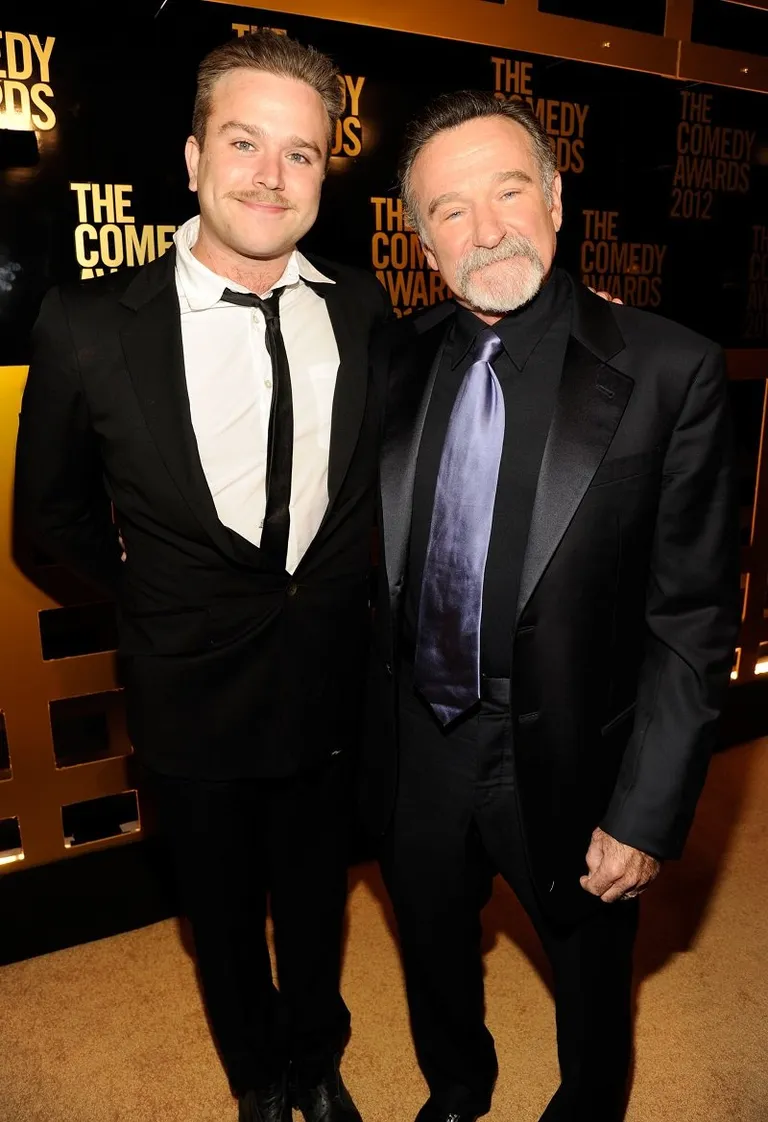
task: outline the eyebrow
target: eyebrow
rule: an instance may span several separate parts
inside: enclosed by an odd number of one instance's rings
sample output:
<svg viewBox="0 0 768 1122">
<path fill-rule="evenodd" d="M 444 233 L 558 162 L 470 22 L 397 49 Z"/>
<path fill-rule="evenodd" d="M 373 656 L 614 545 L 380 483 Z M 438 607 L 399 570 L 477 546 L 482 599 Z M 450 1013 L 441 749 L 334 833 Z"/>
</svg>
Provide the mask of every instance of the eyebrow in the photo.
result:
<svg viewBox="0 0 768 1122">
<path fill-rule="evenodd" d="M 533 180 L 531 176 L 521 169 L 516 169 L 495 173 L 492 178 L 492 183 L 501 184 L 510 181 L 514 181 L 524 184 L 532 184 Z M 460 192 L 446 192 L 433 199 L 430 203 L 427 212 L 427 217 L 432 217 L 437 209 L 446 203 L 458 200 L 462 197 Z"/>
<path fill-rule="evenodd" d="M 261 139 L 265 138 L 265 132 L 261 127 L 235 120 L 230 120 L 221 125 L 218 131 L 222 134 L 229 131 L 242 131 L 256 139 Z M 307 140 L 297 135 L 294 135 L 288 138 L 287 147 L 308 150 L 316 154 L 318 158 L 323 159 L 323 153 L 319 146 L 313 141 Z"/>
</svg>

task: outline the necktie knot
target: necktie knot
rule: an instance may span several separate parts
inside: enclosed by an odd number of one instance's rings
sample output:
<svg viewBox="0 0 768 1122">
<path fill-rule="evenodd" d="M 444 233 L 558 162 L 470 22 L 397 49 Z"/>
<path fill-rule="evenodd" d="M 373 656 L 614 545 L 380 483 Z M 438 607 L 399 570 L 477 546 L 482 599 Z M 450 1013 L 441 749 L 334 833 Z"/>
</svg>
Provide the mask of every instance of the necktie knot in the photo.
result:
<svg viewBox="0 0 768 1122">
<path fill-rule="evenodd" d="M 486 362 L 492 364 L 499 355 L 503 349 L 503 343 L 499 336 L 490 328 L 485 328 L 476 338 L 472 350 L 472 362 Z"/>
<path fill-rule="evenodd" d="M 223 301 L 242 306 L 259 308 L 263 313 L 267 322 L 273 319 L 279 318 L 279 300 L 281 288 L 274 291 L 271 296 L 265 299 L 253 293 L 243 293 L 225 288 L 221 297 Z"/>
</svg>

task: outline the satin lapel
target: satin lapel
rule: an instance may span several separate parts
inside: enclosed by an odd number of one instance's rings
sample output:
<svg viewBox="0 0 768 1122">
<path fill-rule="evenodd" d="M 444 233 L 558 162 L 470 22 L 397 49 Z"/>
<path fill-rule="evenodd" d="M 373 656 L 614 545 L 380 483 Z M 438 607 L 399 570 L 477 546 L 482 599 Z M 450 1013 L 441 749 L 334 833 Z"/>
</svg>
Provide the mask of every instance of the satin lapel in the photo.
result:
<svg viewBox="0 0 768 1122">
<path fill-rule="evenodd" d="M 210 536 L 222 550 L 232 553 L 233 537 L 219 520 L 202 467 L 192 424 L 185 376 L 179 307 L 172 268 L 167 268 L 164 275 L 158 270 L 153 278 L 157 281 L 154 291 L 149 291 L 143 277 L 140 298 L 131 300 L 135 293 L 129 287 L 122 302 L 134 310 L 133 320 L 120 333 L 129 373 L 147 425 L 170 474 L 183 497 Z"/>
<path fill-rule="evenodd" d="M 422 335 L 418 335 L 401 351 L 390 372 L 380 468 L 384 553 L 391 600 L 396 598 L 402 586 L 406 564 L 412 512 L 413 492 L 417 458 L 426 415 L 448 332 L 447 324 L 440 322 Z"/>
<path fill-rule="evenodd" d="M 328 504 L 326 519 L 330 512 L 344 480 L 358 440 L 367 398 L 369 361 L 368 346 L 368 332 L 357 328 L 350 315 L 350 305 L 346 299 L 345 286 L 338 284 L 321 286 L 339 352 L 339 364 L 333 398 L 328 475 Z"/>
<path fill-rule="evenodd" d="M 542 460 L 521 581 L 517 614 L 519 619 L 576 512 L 581 501 L 614 436 L 635 384 L 631 378 L 608 366 L 575 337 L 571 336 L 567 352 L 553 419 Z"/>
</svg>

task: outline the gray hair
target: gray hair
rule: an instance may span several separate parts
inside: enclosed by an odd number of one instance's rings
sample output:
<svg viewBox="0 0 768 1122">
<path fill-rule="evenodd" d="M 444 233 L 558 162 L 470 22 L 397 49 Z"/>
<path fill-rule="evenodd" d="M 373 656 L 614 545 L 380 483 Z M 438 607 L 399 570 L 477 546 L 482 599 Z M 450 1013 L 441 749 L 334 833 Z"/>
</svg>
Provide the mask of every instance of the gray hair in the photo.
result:
<svg viewBox="0 0 768 1122">
<path fill-rule="evenodd" d="M 243 68 L 266 72 L 280 77 L 302 81 L 316 91 L 322 100 L 328 116 L 329 152 L 334 129 L 342 111 L 342 98 L 338 70 L 330 58 L 312 47 L 270 30 L 263 30 L 230 40 L 212 50 L 200 63 L 197 78 L 197 88 L 193 112 L 192 132 L 201 148 L 204 144 L 207 121 L 211 111 L 214 88 L 219 79 L 231 71 Z"/>
<path fill-rule="evenodd" d="M 500 117 L 518 124 L 528 133 L 533 154 L 537 164 L 545 197 L 549 205 L 552 200 L 552 184 L 557 171 L 557 159 L 548 135 L 531 108 L 525 102 L 501 100 L 491 93 L 484 91 L 464 90 L 452 93 L 443 94 L 433 99 L 408 127 L 398 170 L 400 192 L 408 219 L 416 229 L 420 230 L 420 218 L 412 190 L 411 177 L 414 162 L 426 145 L 439 133 L 456 128 L 474 119 Z"/>
</svg>

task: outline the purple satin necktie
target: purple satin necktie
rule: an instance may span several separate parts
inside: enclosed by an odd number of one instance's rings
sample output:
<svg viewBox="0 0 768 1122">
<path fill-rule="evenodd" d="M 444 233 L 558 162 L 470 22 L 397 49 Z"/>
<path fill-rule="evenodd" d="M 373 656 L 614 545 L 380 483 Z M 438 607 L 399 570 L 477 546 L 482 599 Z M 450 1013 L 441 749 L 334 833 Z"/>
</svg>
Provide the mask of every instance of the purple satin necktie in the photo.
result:
<svg viewBox="0 0 768 1122">
<path fill-rule="evenodd" d="M 505 409 L 501 387 L 491 365 L 504 347 L 499 337 L 489 328 L 482 331 L 475 342 L 473 363 L 465 374 L 453 407 L 440 460 L 421 590 L 415 660 L 414 683 L 443 725 L 451 722 L 480 698 L 480 633 L 484 580 L 505 426 Z"/>
</svg>

